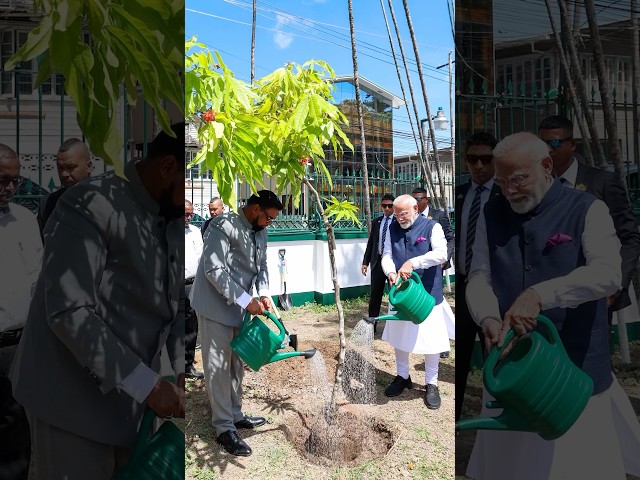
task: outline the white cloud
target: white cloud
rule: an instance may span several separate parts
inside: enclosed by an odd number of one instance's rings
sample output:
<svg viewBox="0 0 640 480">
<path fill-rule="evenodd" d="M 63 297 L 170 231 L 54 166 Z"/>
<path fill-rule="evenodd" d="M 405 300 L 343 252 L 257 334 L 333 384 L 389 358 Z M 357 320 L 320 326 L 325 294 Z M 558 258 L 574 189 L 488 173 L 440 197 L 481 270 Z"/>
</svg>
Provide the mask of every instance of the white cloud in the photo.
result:
<svg viewBox="0 0 640 480">
<path fill-rule="evenodd" d="M 276 32 L 274 35 L 274 42 L 278 48 L 283 49 L 288 48 L 293 40 L 293 36 L 283 31 L 282 32 L 282 27 L 294 22 L 295 21 L 295 17 L 285 14 L 276 14 Z"/>
<path fill-rule="evenodd" d="M 293 36 L 290 35 L 281 31 L 277 31 L 274 35 L 274 41 L 277 47 L 281 49 L 286 49 L 290 45 L 293 40 Z"/>
</svg>

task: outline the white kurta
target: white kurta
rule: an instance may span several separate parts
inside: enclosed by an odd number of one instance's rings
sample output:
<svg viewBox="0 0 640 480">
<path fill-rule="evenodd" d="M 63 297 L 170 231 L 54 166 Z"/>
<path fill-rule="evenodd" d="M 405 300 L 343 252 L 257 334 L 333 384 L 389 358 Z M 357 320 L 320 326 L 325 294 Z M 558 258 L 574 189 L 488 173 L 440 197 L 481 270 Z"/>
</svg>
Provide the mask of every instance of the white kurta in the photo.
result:
<svg viewBox="0 0 640 480">
<path fill-rule="evenodd" d="M 453 311 L 446 298 L 442 301 L 443 314 L 448 334 L 448 339 L 455 341 L 455 316 Z"/>
<path fill-rule="evenodd" d="M 640 425 L 627 395 L 613 375 L 613 383 L 609 389 L 591 397 L 581 416 L 566 434 L 553 441 L 544 440 L 535 433 L 524 432 L 479 430 L 465 475 L 475 480 L 534 480 L 545 479 L 556 480 L 590 479 L 626 480 L 626 472 L 640 477 Z M 483 406 L 481 416 L 495 416 L 501 413 L 501 409 L 488 409 Z M 492 398 L 485 390 L 483 397 L 483 405 Z"/>
<path fill-rule="evenodd" d="M 395 348 L 407 352 L 421 354 L 430 354 L 450 351 L 449 338 L 444 316 L 443 304 L 447 301 L 443 299 L 442 303 L 435 306 L 425 321 L 418 325 L 408 321 L 386 321 L 382 339 L 389 342 Z M 423 255 L 410 259 L 414 269 L 423 269 L 432 268 L 447 261 L 447 244 L 441 225 L 436 222 L 432 228 L 430 240 L 431 244 L 431 250 Z M 391 256 L 391 234 L 386 237 L 381 264 L 386 275 L 392 272 L 396 272 L 395 265 Z"/>
<path fill-rule="evenodd" d="M 382 339 L 388 342 L 395 348 L 407 352 L 418 354 L 429 354 L 445 352 L 450 350 L 449 338 L 446 324 L 444 318 L 444 310 L 443 306 L 447 303 L 445 299 L 440 305 L 435 305 L 432 311 L 425 321 L 418 325 L 408 321 L 386 321 Z"/>
</svg>

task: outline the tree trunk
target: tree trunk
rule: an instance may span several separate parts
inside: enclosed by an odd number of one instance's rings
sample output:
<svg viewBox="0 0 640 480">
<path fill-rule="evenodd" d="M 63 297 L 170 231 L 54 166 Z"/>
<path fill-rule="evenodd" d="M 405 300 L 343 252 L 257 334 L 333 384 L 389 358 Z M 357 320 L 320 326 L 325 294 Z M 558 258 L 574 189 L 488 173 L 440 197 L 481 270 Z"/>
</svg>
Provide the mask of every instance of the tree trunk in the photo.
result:
<svg viewBox="0 0 640 480">
<path fill-rule="evenodd" d="M 418 127 L 418 131 L 421 147 L 420 151 L 422 171 L 422 175 L 425 180 L 426 188 L 432 197 L 437 197 L 435 186 L 433 183 L 433 178 L 427 156 L 427 146 L 425 137 L 420 124 L 417 106 L 410 76 L 398 25 L 396 19 L 392 4 L 392 0 L 388 0 L 390 12 L 396 33 L 405 71 L 407 76 L 407 81 L 409 89 L 416 121 Z"/>
<path fill-rule="evenodd" d="M 420 151 L 420 147 L 413 120 L 407 100 L 401 73 L 397 59 L 388 21 L 387 18 L 383 0 L 380 0 L 380 3 L 384 19 L 387 31 L 392 54 L 402 94 L 403 101 L 404 101 L 411 129 L 418 154 Z M 424 173 L 426 177 L 426 171 Z"/>
<path fill-rule="evenodd" d="M 585 114 L 585 118 L 591 137 L 590 142 L 595 151 L 594 154 L 594 165 L 601 167 L 606 163 L 603 149 L 599 139 L 599 135 L 589 108 L 589 101 L 583 74 L 582 76 L 577 50 L 573 36 L 568 39 L 570 68 L 572 73 L 572 78 L 577 87 L 577 94 L 582 105 L 582 109 Z M 560 8 L 561 20 L 564 25 L 566 31 L 570 31 L 568 12 L 567 5 L 565 0 L 558 0 L 558 4 Z"/>
<path fill-rule="evenodd" d="M 340 286 L 338 282 L 337 269 L 335 257 L 336 244 L 333 227 L 325 215 L 320 196 L 315 188 L 310 183 L 308 177 L 304 176 L 302 180 L 309 190 L 313 197 L 327 232 L 327 240 L 331 271 L 331 276 L 334 287 L 335 300 L 338 314 L 339 326 L 339 334 L 340 350 L 336 369 L 334 386 L 331 394 L 329 418 L 333 417 L 338 395 L 341 389 L 343 379 L 342 374 L 345 361 L 346 340 L 344 330 L 344 313 L 340 297 Z"/>
<path fill-rule="evenodd" d="M 364 193 L 364 204 L 367 228 L 368 233 L 371 231 L 371 216 L 370 193 L 368 174 L 368 169 L 366 153 L 366 147 L 364 123 L 362 105 L 360 96 L 360 92 L 358 68 L 356 48 L 356 44 L 353 13 L 352 0 L 348 0 L 349 21 L 350 27 L 351 44 L 354 78 L 354 83 L 360 133 L 362 158 L 362 166 Z M 343 357 L 344 353 L 341 349 L 341 354 Z"/>
<path fill-rule="evenodd" d="M 433 122 L 430 110 L 425 82 L 418 48 L 411 19 L 407 0 L 403 0 L 403 3 L 410 34 L 411 37 L 421 85 L 427 114 L 427 118 L 429 125 L 429 130 L 432 142 L 433 153 L 440 191 L 440 198 L 442 199 L 441 206 L 447 216 L 449 215 L 445 193 L 444 180 L 442 174 L 437 147 Z"/>
<path fill-rule="evenodd" d="M 574 114 L 575 120 L 578 124 L 582 138 L 585 140 L 586 159 L 588 164 L 594 166 L 594 161 L 590 143 L 588 140 L 589 136 L 584 123 L 585 113 L 582 109 L 574 92 L 576 92 L 576 87 L 573 79 L 576 73 L 571 71 L 565 53 L 563 43 L 554 18 L 554 13 L 552 12 L 550 0 L 545 0 L 550 21 L 553 32 L 556 39 L 560 59 L 562 67 L 565 73 L 571 94 L 569 97 Z M 575 50 L 574 35 L 567 34 L 566 43 L 571 42 Z"/>
<path fill-rule="evenodd" d="M 622 158 L 622 154 L 619 142 L 616 120 L 616 115 L 614 110 L 605 67 L 604 57 L 593 0 L 585 0 L 585 10 L 590 30 L 592 47 L 596 68 L 604 117 L 604 122 L 608 137 L 608 156 L 614 166 L 615 174 L 622 183 L 627 191 L 627 185 Z"/>
<path fill-rule="evenodd" d="M 639 136 L 640 130 L 640 108 L 638 108 L 638 95 L 640 92 L 640 32 L 639 34 L 640 24 L 637 9 L 637 0 L 631 0 L 630 6 L 633 37 L 632 70 L 633 74 L 632 83 L 633 121 L 633 127 L 634 137 L 633 141 L 634 149 L 634 153 L 633 157 L 640 163 L 640 140 Z"/>
<path fill-rule="evenodd" d="M 256 4 L 257 0 L 253 0 L 253 9 L 252 28 L 251 51 L 251 64 L 250 83 L 253 85 L 255 77 L 255 45 L 256 23 L 256 18 L 257 8 Z"/>
</svg>

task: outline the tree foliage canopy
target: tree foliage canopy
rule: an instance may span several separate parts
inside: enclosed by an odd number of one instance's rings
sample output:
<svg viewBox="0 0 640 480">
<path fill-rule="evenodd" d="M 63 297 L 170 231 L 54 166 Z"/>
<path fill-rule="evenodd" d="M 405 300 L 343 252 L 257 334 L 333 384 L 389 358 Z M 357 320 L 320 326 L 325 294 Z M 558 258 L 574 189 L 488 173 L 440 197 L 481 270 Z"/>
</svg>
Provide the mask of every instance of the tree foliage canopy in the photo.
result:
<svg viewBox="0 0 640 480">
<path fill-rule="evenodd" d="M 121 97 L 121 86 L 125 84 L 128 103 L 135 106 L 139 86 L 145 99 L 154 110 L 162 129 L 171 133 L 171 123 L 164 101 L 170 101 L 182 110 L 184 103 L 181 75 L 184 60 L 181 46 L 184 40 L 184 29 L 175 27 L 184 25 L 184 0 L 111 0 L 107 2 L 100 0 L 34 0 L 34 9 L 41 17 L 39 24 L 29 33 L 26 43 L 6 62 L 5 70 L 20 68 L 20 62 L 38 59 L 38 72 L 35 89 L 55 72 L 64 76 L 66 94 L 71 97 L 77 109 L 77 120 L 93 152 L 122 172 L 120 154 L 123 143 L 117 127 L 116 105 Z M 85 38 L 85 30 L 90 33 L 89 44 Z"/>
<path fill-rule="evenodd" d="M 289 187 L 296 206 L 299 202 L 301 185 L 300 180 L 305 174 L 308 163 L 302 159 L 312 158 L 316 172 L 326 176 L 330 180 L 330 175 L 324 164 L 325 147 L 329 146 L 337 156 L 344 146 L 354 149 L 341 127 L 348 124 L 347 118 L 331 100 L 333 69 L 323 61 L 310 60 L 302 65 L 290 63 L 259 79 L 252 85 L 235 78 L 233 72 L 226 66 L 218 52 L 213 53 L 194 37 L 185 43 L 185 92 L 187 117 L 198 126 L 198 138 L 202 147 L 191 164 L 201 164 L 202 170 L 210 170 L 224 201 L 234 205 L 233 186 L 237 178 L 245 179 L 255 191 L 257 185 L 264 185 L 264 177 L 277 177 L 276 189 L 280 192 Z"/>
</svg>

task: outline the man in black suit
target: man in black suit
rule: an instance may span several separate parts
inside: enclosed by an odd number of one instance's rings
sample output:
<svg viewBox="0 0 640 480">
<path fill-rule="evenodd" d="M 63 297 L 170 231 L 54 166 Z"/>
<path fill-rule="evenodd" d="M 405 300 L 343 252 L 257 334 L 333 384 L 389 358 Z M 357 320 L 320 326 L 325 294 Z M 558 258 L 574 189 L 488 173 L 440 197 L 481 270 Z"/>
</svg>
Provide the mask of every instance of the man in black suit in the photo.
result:
<svg viewBox="0 0 640 480">
<path fill-rule="evenodd" d="M 373 220 L 370 234 L 362 262 L 361 271 L 365 277 L 369 266 L 371 267 L 370 299 L 368 313 L 370 317 L 378 317 L 380 314 L 380 308 L 385 285 L 387 278 L 384 273 L 381 266 L 381 250 L 389 228 L 393 220 L 393 206 L 394 196 L 390 194 L 384 194 L 382 197 L 381 206 L 383 214 Z M 374 331 L 377 325 L 377 321 L 374 325 Z"/>
<path fill-rule="evenodd" d="M 567 187 L 588 192 L 605 202 L 609 209 L 621 246 L 622 268 L 622 287 L 618 292 L 608 298 L 610 324 L 612 312 L 623 309 L 631 304 L 628 290 L 640 256 L 640 233 L 636 222 L 631 210 L 624 187 L 613 173 L 586 165 L 578 162 L 575 154 L 576 142 L 573 136 L 573 123 L 567 118 L 556 114 L 543 119 L 538 128 L 538 136 L 547 143 L 553 163 L 553 170 L 563 184 Z"/>
<path fill-rule="evenodd" d="M 466 138 L 465 161 L 471 177 L 471 181 L 455 188 L 455 211 L 456 227 L 455 246 L 456 256 L 456 344 L 455 417 L 457 422 L 460 418 L 476 335 L 480 335 L 480 343 L 484 351 L 484 343 L 480 329 L 473 320 L 467 306 L 466 297 L 467 276 L 473 255 L 473 244 L 475 240 L 475 232 L 479 221 L 484 221 L 484 216 L 480 215 L 486 202 L 492 197 L 501 195 L 501 190 L 494 182 L 493 150 L 498 141 L 489 132 L 477 132 Z"/>
<path fill-rule="evenodd" d="M 425 188 L 418 187 L 413 189 L 412 195 L 418 203 L 418 213 L 436 221 L 442 226 L 447 242 L 447 253 L 448 259 L 446 263 L 441 266 L 444 270 L 450 267 L 450 261 L 454 251 L 454 234 L 450 224 L 450 220 L 444 211 L 430 207 L 429 203 L 430 199 Z"/>
</svg>

